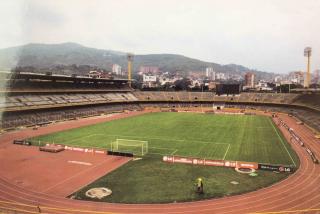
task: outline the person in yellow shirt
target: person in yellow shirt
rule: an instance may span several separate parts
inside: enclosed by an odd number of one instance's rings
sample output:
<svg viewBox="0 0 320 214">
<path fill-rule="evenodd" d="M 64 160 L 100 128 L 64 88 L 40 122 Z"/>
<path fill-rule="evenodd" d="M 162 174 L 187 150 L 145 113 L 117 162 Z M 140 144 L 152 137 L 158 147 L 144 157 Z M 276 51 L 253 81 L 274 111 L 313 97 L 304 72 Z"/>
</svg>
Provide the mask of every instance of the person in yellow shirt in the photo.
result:
<svg viewBox="0 0 320 214">
<path fill-rule="evenodd" d="M 203 194 L 204 193 L 203 186 L 203 179 L 201 178 L 197 178 L 196 183 L 197 190 L 195 191 L 199 194 Z"/>
</svg>

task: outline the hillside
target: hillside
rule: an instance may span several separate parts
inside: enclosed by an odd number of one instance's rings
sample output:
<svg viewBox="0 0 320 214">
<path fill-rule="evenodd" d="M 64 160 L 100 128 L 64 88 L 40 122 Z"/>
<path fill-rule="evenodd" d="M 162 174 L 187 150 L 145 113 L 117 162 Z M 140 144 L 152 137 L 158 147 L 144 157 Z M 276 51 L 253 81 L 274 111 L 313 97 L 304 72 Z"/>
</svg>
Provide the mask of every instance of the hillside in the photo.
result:
<svg viewBox="0 0 320 214">
<path fill-rule="evenodd" d="M 8 70 L 17 66 L 33 66 L 34 68 L 41 69 L 51 68 L 58 65 L 88 65 L 111 70 L 112 64 L 120 64 L 125 70 L 127 66 L 126 53 L 117 51 L 97 49 L 87 47 L 74 43 L 64 43 L 60 44 L 29 44 L 22 46 L 0 49 L 0 70 Z M 149 54 L 147 55 L 135 55 L 134 60 L 134 72 L 137 72 L 140 66 L 158 66 L 163 71 L 175 72 L 176 71 L 184 72 L 193 71 L 203 71 L 207 67 L 213 67 L 216 72 L 221 72 L 231 74 L 242 74 L 250 70 L 257 74 L 258 78 L 268 79 L 272 78 L 274 74 L 252 70 L 243 66 L 234 64 L 222 65 L 216 63 L 206 62 L 199 60 L 186 57 L 181 55 L 171 54 Z"/>
</svg>

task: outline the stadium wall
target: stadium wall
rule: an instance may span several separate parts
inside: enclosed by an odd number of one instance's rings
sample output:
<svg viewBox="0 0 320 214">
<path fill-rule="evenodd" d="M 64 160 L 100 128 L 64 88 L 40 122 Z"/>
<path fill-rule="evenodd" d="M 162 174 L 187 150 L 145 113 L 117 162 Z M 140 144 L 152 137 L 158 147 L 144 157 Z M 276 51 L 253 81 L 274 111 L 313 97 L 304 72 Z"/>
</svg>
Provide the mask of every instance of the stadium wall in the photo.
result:
<svg viewBox="0 0 320 214">
<path fill-rule="evenodd" d="M 38 109 L 10 112 L 4 112 L 1 124 L 2 129 L 11 129 L 20 126 L 37 126 L 45 125 L 52 122 L 75 119 L 85 117 L 97 116 L 103 114 L 107 114 L 128 111 L 136 111 L 148 107 L 173 108 L 212 108 L 212 105 L 216 102 L 200 101 L 187 102 L 169 101 L 164 102 L 160 101 L 136 101 L 134 102 L 120 102 L 104 104 L 95 104 L 76 106 L 68 106 L 57 108 Z M 264 103 L 236 102 L 225 102 L 225 108 L 251 109 L 266 110 L 270 111 L 281 112 L 295 116 L 305 123 L 309 125 L 317 131 L 320 132 L 320 116 L 318 111 L 302 106 L 284 104 Z"/>
<path fill-rule="evenodd" d="M 308 100 L 304 94 L 303 99 L 299 99 L 299 95 L 288 95 L 288 100 L 285 94 L 268 94 L 246 93 L 235 96 L 215 96 L 211 93 L 179 92 L 118 92 L 113 93 L 104 93 L 110 95 L 111 99 L 106 97 L 106 100 L 93 101 L 88 98 L 85 101 L 77 103 L 57 103 L 49 105 L 33 105 L 29 106 L 27 101 L 20 100 L 22 107 L 2 108 L 3 112 L 3 119 L 1 120 L 0 127 L 4 129 L 27 125 L 31 126 L 44 124 L 53 120 L 58 120 L 60 114 L 62 120 L 74 119 L 78 117 L 83 117 L 94 116 L 102 114 L 130 110 L 140 110 L 145 107 L 152 106 L 167 108 L 191 107 L 195 108 L 200 107 L 209 107 L 215 104 L 219 104 L 223 103 L 227 107 L 241 108 L 242 109 L 249 108 L 272 109 L 290 114 L 292 114 L 318 131 L 320 131 L 320 105 L 315 100 L 312 106 L 301 104 L 301 100 Z M 42 96 L 37 94 L 35 98 L 40 99 L 51 95 Z M 103 96 L 103 93 L 92 93 L 91 95 Z M 90 97 L 89 93 L 84 93 L 83 98 Z M 72 95 L 65 94 L 67 98 Z M 128 100 L 118 99 L 124 97 Z M 294 100 L 300 100 L 297 104 Z M 24 97 L 32 96 L 29 94 Z M 53 97 L 57 94 L 51 94 Z M 82 94 L 73 94 L 80 96 Z M 8 101 L 11 98 L 7 97 Z M 38 120 L 37 118 L 43 118 Z"/>
</svg>

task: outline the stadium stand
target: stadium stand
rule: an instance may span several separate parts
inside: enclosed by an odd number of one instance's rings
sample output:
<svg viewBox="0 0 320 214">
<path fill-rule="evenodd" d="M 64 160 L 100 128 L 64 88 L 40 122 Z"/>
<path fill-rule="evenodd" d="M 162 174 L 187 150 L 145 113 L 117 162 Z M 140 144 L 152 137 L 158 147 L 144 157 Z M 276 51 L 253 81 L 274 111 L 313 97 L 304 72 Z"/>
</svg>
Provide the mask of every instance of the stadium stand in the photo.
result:
<svg viewBox="0 0 320 214">
<path fill-rule="evenodd" d="M 51 76 L 27 74 L 12 76 L 7 81 L 9 82 L 4 90 L 0 92 L 0 109 L 3 113 L 0 125 L 0 129 L 10 129 L 22 126 L 31 126 L 47 124 L 53 121 L 59 121 L 99 115 L 114 112 L 129 110 L 140 110 L 146 107 L 173 108 L 206 108 L 211 107 L 215 103 L 225 103 L 226 107 L 244 108 L 255 108 L 272 111 L 279 111 L 290 114 L 295 116 L 315 129 L 320 131 L 320 94 L 294 94 L 260 93 L 242 93 L 239 95 L 217 95 L 211 92 L 191 92 L 183 91 L 179 92 L 171 91 L 134 91 L 128 87 L 127 80 L 118 80 L 83 78 L 59 76 Z"/>
<path fill-rule="evenodd" d="M 6 112 L 2 115 L 2 119 L 0 122 L 0 127 L 3 129 L 11 129 L 16 127 L 27 126 L 25 127 L 32 126 L 40 126 L 48 124 L 53 122 L 57 122 L 67 120 L 73 120 L 79 118 L 98 116 L 102 114 L 106 114 L 118 112 L 122 112 L 126 110 L 134 111 L 137 110 L 141 110 L 141 107 L 135 104 L 128 104 L 124 105 L 120 104 L 110 104 L 112 105 L 94 106 L 83 106 L 75 108 L 74 107 L 70 108 L 64 108 L 63 110 L 59 109 L 50 109 L 52 108 L 41 110 L 40 108 L 36 111 L 33 110 L 29 111 L 24 111 Z"/>
<path fill-rule="evenodd" d="M 137 101 L 137 98 L 131 94 L 126 92 L 111 92 L 107 93 L 72 93 L 74 94 L 67 93 L 63 93 L 58 95 L 54 94 L 38 95 L 39 94 L 25 95 L 17 95 L 5 96 L 1 98 L 0 105 L 0 109 L 8 111 L 23 110 L 27 110 L 31 108 L 44 108 L 64 106 L 80 105 L 89 104 L 105 103 L 118 102 L 122 102 Z"/>
<path fill-rule="evenodd" d="M 303 105 L 314 108 L 318 110 L 320 110 L 320 98 L 319 94 L 301 94 L 300 96 L 294 97 L 296 98 L 292 101 L 295 103 L 301 105 Z"/>
</svg>

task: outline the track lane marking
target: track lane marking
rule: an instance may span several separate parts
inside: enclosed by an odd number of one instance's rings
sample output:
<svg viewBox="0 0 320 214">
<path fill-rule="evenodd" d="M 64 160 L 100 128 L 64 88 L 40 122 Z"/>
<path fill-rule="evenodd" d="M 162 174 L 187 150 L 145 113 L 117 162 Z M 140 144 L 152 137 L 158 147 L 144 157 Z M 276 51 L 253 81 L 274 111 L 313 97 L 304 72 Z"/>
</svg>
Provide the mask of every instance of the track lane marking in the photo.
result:
<svg viewBox="0 0 320 214">
<path fill-rule="evenodd" d="M 306 212 L 316 211 L 320 211 L 320 208 L 315 208 L 313 209 L 294 210 L 281 211 L 265 212 L 260 212 L 248 213 L 251 214 L 280 214 L 291 213 Z"/>
</svg>

